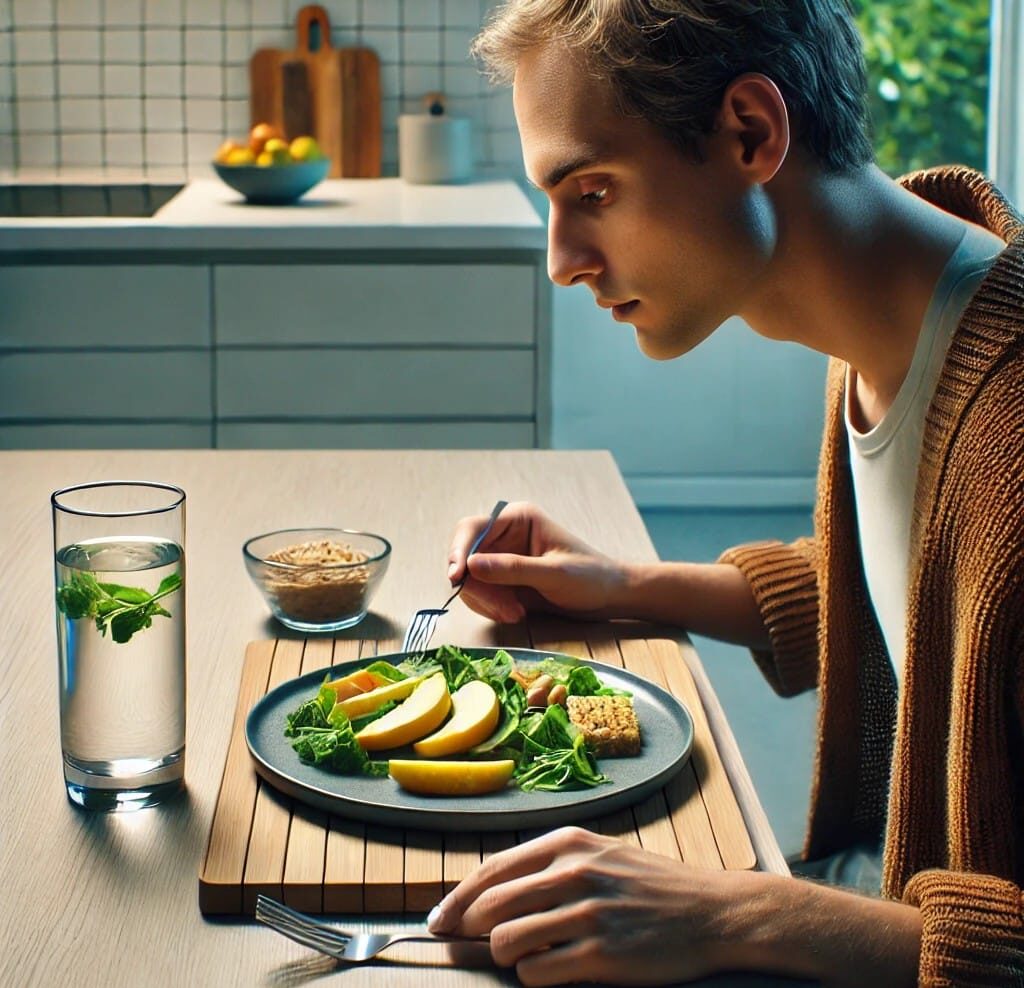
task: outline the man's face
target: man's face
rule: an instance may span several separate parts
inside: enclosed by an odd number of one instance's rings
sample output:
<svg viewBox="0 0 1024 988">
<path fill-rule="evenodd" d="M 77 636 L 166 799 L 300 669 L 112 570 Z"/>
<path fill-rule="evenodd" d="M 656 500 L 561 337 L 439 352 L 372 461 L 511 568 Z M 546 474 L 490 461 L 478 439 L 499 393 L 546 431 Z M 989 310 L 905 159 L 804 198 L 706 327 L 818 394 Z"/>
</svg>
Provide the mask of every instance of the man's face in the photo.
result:
<svg viewBox="0 0 1024 988">
<path fill-rule="evenodd" d="M 641 350 L 654 359 L 669 359 L 691 350 L 748 301 L 768 261 L 774 233 L 763 193 L 748 183 L 731 159 L 737 152 L 723 133 L 708 138 L 704 163 L 696 164 L 649 123 L 620 113 L 609 84 L 594 79 L 560 47 L 548 45 L 529 51 L 518 64 L 513 93 L 527 176 L 548 194 L 550 201 L 548 268 L 551 279 L 559 285 L 587 284 L 600 306 L 611 308 L 614 319 L 634 325 Z"/>
</svg>

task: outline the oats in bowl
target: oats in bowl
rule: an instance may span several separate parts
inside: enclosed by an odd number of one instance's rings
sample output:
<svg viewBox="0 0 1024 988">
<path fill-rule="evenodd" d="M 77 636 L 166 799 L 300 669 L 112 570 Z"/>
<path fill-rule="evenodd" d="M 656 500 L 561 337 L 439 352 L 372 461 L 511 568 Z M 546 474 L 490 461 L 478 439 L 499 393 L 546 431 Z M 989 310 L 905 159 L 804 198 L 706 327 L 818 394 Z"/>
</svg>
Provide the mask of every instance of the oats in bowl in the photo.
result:
<svg viewBox="0 0 1024 988">
<path fill-rule="evenodd" d="M 364 532 L 323 528 L 282 530 L 250 539 L 243 548 L 247 569 L 277 619 L 290 628 L 305 631 L 333 631 L 354 625 L 365 616 L 369 602 L 387 567 L 390 555 L 390 544 L 380 536 Z"/>
</svg>

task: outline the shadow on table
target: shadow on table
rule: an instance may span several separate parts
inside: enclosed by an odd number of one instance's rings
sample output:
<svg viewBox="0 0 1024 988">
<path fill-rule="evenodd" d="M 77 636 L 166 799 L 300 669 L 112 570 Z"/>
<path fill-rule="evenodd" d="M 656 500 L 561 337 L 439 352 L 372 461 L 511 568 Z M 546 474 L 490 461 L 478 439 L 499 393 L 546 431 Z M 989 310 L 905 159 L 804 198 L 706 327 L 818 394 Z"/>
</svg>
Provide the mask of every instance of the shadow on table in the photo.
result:
<svg viewBox="0 0 1024 988">
<path fill-rule="evenodd" d="M 320 634 L 299 631 L 287 628 L 270 616 L 263 623 L 267 638 L 299 640 L 309 639 L 314 640 L 318 638 L 348 640 L 373 639 L 383 640 L 402 637 L 405 629 L 396 625 L 384 616 L 371 611 L 360 623 L 351 628 Z"/>
<path fill-rule="evenodd" d="M 341 976 L 350 966 L 320 954 L 305 959 L 288 963 L 270 972 L 263 983 L 274 988 L 292 988 L 334 975 Z M 758 975 L 726 975 L 687 983 L 687 988 L 797 988 L 811 984 L 809 982 Z M 512 969 L 496 968 L 486 962 L 472 967 L 476 973 L 486 976 L 488 985 L 513 987 L 521 984 Z M 373 962 L 375 970 L 381 971 L 381 979 L 386 981 L 387 971 L 395 974 L 413 969 L 448 967 L 448 965 L 430 964 L 419 961 L 392 961 L 378 960 Z M 597 984 L 573 982 L 583 988 L 599 988 Z"/>
</svg>

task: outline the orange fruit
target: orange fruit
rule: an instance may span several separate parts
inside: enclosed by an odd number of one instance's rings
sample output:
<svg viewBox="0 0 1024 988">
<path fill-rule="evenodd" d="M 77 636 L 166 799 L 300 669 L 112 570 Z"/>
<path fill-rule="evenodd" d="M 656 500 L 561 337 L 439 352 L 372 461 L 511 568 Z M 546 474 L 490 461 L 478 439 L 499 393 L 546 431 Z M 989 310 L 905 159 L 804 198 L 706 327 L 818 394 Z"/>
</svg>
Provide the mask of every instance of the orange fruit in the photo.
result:
<svg viewBox="0 0 1024 988">
<path fill-rule="evenodd" d="M 231 153 L 242 148 L 243 146 L 234 141 L 229 139 L 224 141 L 218 149 L 213 159 L 219 163 L 227 163 L 229 157 Z"/>
<path fill-rule="evenodd" d="M 249 136 L 249 146 L 254 155 L 258 157 L 263 150 L 267 141 L 271 139 L 283 139 L 284 135 L 280 130 L 269 123 L 261 122 L 252 127 Z"/>
</svg>

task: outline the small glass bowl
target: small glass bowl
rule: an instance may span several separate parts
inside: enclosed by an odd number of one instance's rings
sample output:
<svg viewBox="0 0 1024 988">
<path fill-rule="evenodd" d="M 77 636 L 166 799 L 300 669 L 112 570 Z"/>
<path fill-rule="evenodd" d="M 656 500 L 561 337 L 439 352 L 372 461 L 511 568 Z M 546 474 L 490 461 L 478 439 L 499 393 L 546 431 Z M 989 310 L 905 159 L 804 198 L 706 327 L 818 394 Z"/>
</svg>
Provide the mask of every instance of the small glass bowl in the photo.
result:
<svg viewBox="0 0 1024 988">
<path fill-rule="evenodd" d="M 287 628 L 307 632 L 331 632 L 354 626 L 365 617 L 369 604 L 389 565 L 391 546 L 387 539 L 372 533 L 334 528 L 299 528 L 275 531 L 251 538 L 243 545 L 243 555 L 248 573 L 264 597 L 274 617 Z M 335 551 L 331 562 L 319 561 L 317 545 L 332 543 L 366 557 L 346 562 L 342 553 Z M 288 549 L 297 550 L 286 554 L 291 562 L 267 558 Z"/>
</svg>

